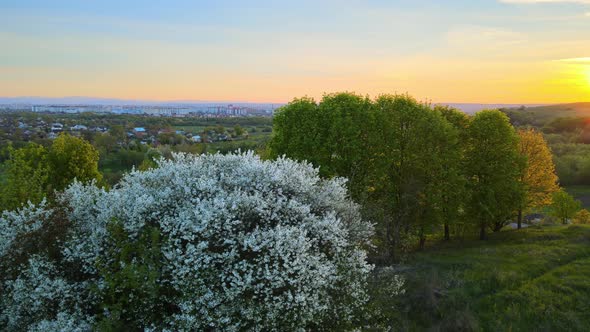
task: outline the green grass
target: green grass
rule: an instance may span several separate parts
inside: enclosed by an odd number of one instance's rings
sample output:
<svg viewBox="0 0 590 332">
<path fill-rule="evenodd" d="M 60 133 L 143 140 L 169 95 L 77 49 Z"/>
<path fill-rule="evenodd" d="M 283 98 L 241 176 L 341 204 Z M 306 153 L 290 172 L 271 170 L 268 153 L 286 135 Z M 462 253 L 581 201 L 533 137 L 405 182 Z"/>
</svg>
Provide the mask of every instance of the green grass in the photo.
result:
<svg viewBox="0 0 590 332">
<path fill-rule="evenodd" d="M 573 225 L 569 226 L 547 226 L 507 231 L 493 234 L 488 241 L 476 241 L 436 244 L 425 251 L 414 255 L 409 266 L 404 274 L 408 281 L 406 295 L 400 307 L 406 327 L 410 330 L 421 330 L 430 328 L 441 330 L 523 331 L 586 331 L 590 325 L 590 226 Z"/>
</svg>

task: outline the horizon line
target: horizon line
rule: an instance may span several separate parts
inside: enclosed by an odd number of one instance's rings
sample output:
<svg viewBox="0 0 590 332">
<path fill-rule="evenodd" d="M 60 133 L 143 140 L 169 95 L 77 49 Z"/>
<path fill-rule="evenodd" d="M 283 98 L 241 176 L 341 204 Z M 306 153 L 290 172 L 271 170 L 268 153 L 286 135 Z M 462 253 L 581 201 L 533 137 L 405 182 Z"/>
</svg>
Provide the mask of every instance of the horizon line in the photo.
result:
<svg viewBox="0 0 590 332">
<path fill-rule="evenodd" d="M 262 101 L 240 100 L 233 100 L 229 99 L 223 100 L 210 100 L 188 99 L 145 99 L 131 98 L 109 97 L 77 96 L 62 96 L 58 97 L 52 96 L 0 96 L 0 99 L 53 99 L 57 100 L 62 99 L 94 99 L 98 101 L 102 100 L 106 101 L 111 100 L 115 101 L 128 102 L 159 103 L 165 104 L 168 103 L 234 103 L 257 104 L 286 104 L 291 101 Z M 557 105 L 564 104 L 587 103 L 590 101 L 578 101 L 548 102 L 529 102 L 525 103 L 519 102 L 476 102 L 454 101 L 433 101 L 428 99 L 421 101 L 428 104 L 453 104 L 476 105 Z M 296 97 L 290 100 L 292 100 L 299 97 Z"/>
</svg>

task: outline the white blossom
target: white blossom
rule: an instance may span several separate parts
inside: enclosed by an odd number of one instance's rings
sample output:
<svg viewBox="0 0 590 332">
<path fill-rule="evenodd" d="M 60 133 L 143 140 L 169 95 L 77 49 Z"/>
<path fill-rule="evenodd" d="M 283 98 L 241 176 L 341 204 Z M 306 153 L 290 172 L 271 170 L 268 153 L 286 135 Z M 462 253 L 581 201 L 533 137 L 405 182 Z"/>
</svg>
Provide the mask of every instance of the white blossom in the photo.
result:
<svg viewBox="0 0 590 332">
<path fill-rule="evenodd" d="M 78 307 L 67 312 L 61 309 L 54 317 L 47 317 L 42 310 L 47 299 L 59 297 L 56 292 L 70 292 L 77 287 L 85 291 L 91 282 L 100 288 L 103 283 L 96 271 L 97 262 L 112 259 L 106 247 L 109 236 L 107 225 L 114 220 L 119 222 L 133 240 L 147 227 L 157 227 L 166 240 L 162 245 L 166 280 L 159 281 L 172 286 L 179 295 L 175 300 L 179 311 L 166 318 L 162 326 L 146 324 L 147 329 L 200 330 L 208 328 L 231 331 L 244 330 L 300 330 L 313 328 L 327 321 L 345 322 L 351 320 L 356 310 L 368 300 L 364 285 L 373 266 L 366 263 L 365 249 L 373 227 L 361 219 L 358 206 L 348 198 L 344 179 L 323 180 L 311 165 L 282 158 L 275 161 L 264 161 L 251 153 L 195 156 L 177 153 L 172 160 L 161 160 L 157 168 L 144 172 L 134 171 L 124 177 L 118 186 L 108 192 L 93 185 L 73 184 L 59 198 L 71 224 L 70 236 L 63 246 L 62 253 L 67 261 L 79 265 L 84 273 L 95 276 L 82 285 L 71 285 L 58 278 L 35 279 L 30 271 L 45 263 L 50 271 L 56 267 L 36 258 L 18 279 L 7 283 L 11 299 L 2 304 L 10 324 L 18 324 L 7 316 L 20 317 L 26 314 L 40 318 L 29 325 L 31 329 L 83 330 L 96 318 L 87 316 L 79 325 L 74 323 Z M 41 287 L 41 292 L 28 295 L 32 287 Z M 2 237 L 11 241 L 16 235 Z M 73 295 L 70 303 L 77 303 Z"/>
</svg>

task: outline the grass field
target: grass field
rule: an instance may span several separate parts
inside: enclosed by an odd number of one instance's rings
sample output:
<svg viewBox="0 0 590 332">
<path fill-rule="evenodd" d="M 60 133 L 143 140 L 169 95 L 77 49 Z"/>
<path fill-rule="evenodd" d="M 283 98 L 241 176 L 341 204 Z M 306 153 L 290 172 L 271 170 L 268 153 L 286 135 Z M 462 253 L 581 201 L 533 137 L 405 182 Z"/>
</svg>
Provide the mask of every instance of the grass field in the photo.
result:
<svg viewBox="0 0 590 332">
<path fill-rule="evenodd" d="M 493 234 L 488 241 L 437 243 L 423 252 L 413 255 L 409 261 L 411 265 L 399 269 L 407 279 L 406 293 L 396 308 L 402 313 L 400 321 L 403 330 L 423 330 L 427 329 L 453 331 L 465 330 L 498 331 L 588 331 L 590 327 L 590 226 L 574 225 L 570 226 L 540 226 L 519 230 L 512 230 Z"/>
<path fill-rule="evenodd" d="M 563 104 L 552 105 L 533 107 L 529 107 L 522 111 L 516 111 L 518 112 L 525 113 L 529 114 L 538 120 L 546 120 L 558 117 L 583 117 L 590 116 L 590 103 L 586 102 L 579 103 L 575 103 Z"/>
</svg>

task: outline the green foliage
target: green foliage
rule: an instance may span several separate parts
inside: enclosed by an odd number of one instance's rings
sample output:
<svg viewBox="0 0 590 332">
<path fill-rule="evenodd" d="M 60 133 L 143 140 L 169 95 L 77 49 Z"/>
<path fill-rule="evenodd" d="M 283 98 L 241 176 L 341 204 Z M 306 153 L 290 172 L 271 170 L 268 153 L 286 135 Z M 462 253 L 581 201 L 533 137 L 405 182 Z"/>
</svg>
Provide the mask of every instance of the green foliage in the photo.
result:
<svg viewBox="0 0 590 332">
<path fill-rule="evenodd" d="M 308 98 L 297 99 L 280 109 L 275 115 L 273 136 L 269 145 L 272 158 L 283 155 L 300 160 L 306 160 L 319 167 L 322 175 L 327 177 L 336 176 L 346 177 L 352 197 L 363 204 L 365 213 L 378 222 L 377 229 L 379 233 L 376 244 L 392 256 L 396 247 L 404 247 L 405 239 L 416 235 L 422 245 L 428 233 L 435 232 L 441 223 L 458 218 L 459 208 L 465 180 L 460 168 L 463 146 L 458 143 L 468 121 L 453 110 L 440 108 L 436 111 L 408 96 L 402 95 L 383 95 L 374 101 L 351 93 L 326 94 L 319 104 Z M 445 119 L 444 114 L 454 119 L 456 126 Z"/>
<path fill-rule="evenodd" d="M 456 236 L 462 237 L 467 229 L 466 225 L 465 204 L 469 196 L 469 192 L 466 187 L 467 179 L 465 154 L 468 148 L 469 136 L 468 128 L 471 120 L 469 116 L 463 112 L 448 106 L 435 106 L 434 111 L 439 112 L 442 116 L 455 130 L 455 140 L 451 141 L 446 154 L 442 156 L 446 159 L 444 167 L 445 171 L 442 177 L 444 192 L 442 196 L 442 217 L 444 225 L 444 236 L 445 240 L 450 240 L 451 229 Z"/>
<path fill-rule="evenodd" d="M 98 170 L 98 153 L 92 145 L 82 139 L 63 134 L 53 142 L 49 149 L 35 143 L 31 143 L 19 149 L 7 148 L 8 159 L 3 165 L 3 182 L 0 191 L 0 210 L 11 210 L 19 207 L 28 201 L 38 203 L 45 197 L 53 198 L 53 190 L 62 190 L 75 179 L 84 182 L 94 179 L 100 181 L 102 177 Z"/>
<path fill-rule="evenodd" d="M 172 132 L 170 133 L 162 133 L 157 136 L 158 141 L 162 144 L 173 145 L 178 145 L 184 143 L 186 139 L 184 136 Z"/>
<path fill-rule="evenodd" d="M 552 145 L 556 167 L 556 172 L 560 180 L 560 184 L 564 186 L 579 185 L 590 185 L 590 145 L 571 143 L 558 143 Z"/>
<path fill-rule="evenodd" d="M 233 129 L 234 129 L 234 132 L 235 136 L 239 137 L 245 135 L 243 134 L 248 133 L 238 124 L 236 124 Z"/>
<path fill-rule="evenodd" d="M 8 148 L 9 158 L 5 164 L 5 179 L 0 190 L 0 210 L 13 210 L 19 207 L 24 203 L 29 201 L 35 204 L 39 203 L 47 193 L 49 170 L 47 162 L 47 150 L 42 146 L 32 143 L 20 149 L 15 149 L 11 147 Z"/>
<path fill-rule="evenodd" d="M 428 106 L 419 103 L 411 97 L 400 95 L 382 95 L 376 101 L 377 110 L 372 147 L 374 152 L 370 175 L 372 191 L 372 208 L 382 209 L 384 218 L 381 230 L 391 250 L 401 241 L 401 237 L 410 230 L 416 232 L 423 244 L 426 234 L 431 233 L 442 223 L 443 219 L 455 217 L 459 208 L 455 193 L 462 191 L 459 170 L 460 152 L 458 142 L 458 131 L 437 112 L 433 112 Z"/>
<path fill-rule="evenodd" d="M 100 331 L 109 331 L 124 330 L 128 331 L 141 330 L 149 326 L 149 322 L 157 322 L 174 308 L 169 301 L 173 293 L 172 288 L 160 283 L 164 265 L 164 258 L 161 252 L 162 237 L 157 227 L 146 227 L 135 239 L 125 230 L 120 222 L 112 220 L 107 227 L 109 243 L 106 256 L 111 259 L 100 261 L 97 265 L 98 274 L 104 281 L 104 286 L 95 289 L 95 293 L 101 300 L 100 309 L 97 311 L 102 313 L 97 324 Z"/>
<path fill-rule="evenodd" d="M 581 203 L 573 198 L 570 194 L 562 190 L 561 190 L 554 193 L 552 197 L 552 202 L 550 206 L 551 215 L 555 217 L 560 219 L 563 224 L 565 224 L 574 217 L 581 207 Z"/>
<path fill-rule="evenodd" d="M 309 98 L 296 99 L 276 112 L 273 121 L 273 135 L 269 145 L 272 157 L 284 155 L 297 160 L 305 160 L 320 168 L 320 173 L 326 177 L 337 176 L 346 177 L 349 181 L 349 188 L 353 197 L 358 198 L 363 195 L 363 185 L 368 171 L 367 160 L 367 154 L 369 141 L 368 136 L 372 134 L 372 103 L 368 98 L 349 93 L 326 94 L 320 103 L 316 104 L 314 100 Z"/>
<path fill-rule="evenodd" d="M 94 138 L 93 144 L 99 151 L 101 155 L 103 155 L 114 152 L 117 146 L 117 139 L 118 139 L 115 135 L 108 133 L 104 133 L 102 134 L 97 134 Z"/>
<path fill-rule="evenodd" d="M 549 133 L 556 133 L 573 132 L 578 131 L 583 129 L 587 126 L 587 122 L 584 118 L 576 117 L 561 117 L 553 120 L 549 122 L 543 127 L 543 131 Z"/>
<path fill-rule="evenodd" d="M 283 155 L 287 155 L 291 158 L 299 160 L 306 160 L 317 166 L 322 158 L 316 149 L 320 144 L 319 131 L 320 126 L 317 105 L 313 99 L 309 98 L 300 98 L 293 101 L 277 110 L 273 118 L 273 134 L 269 146 L 272 157 L 277 157 Z M 322 168 L 320 171 L 325 172 Z"/>
<path fill-rule="evenodd" d="M 55 139 L 49 150 L 47 158 L 50 172 L 49 177 L 49 182 L 54 190 L 62 190 L 75 179 L 82 182 L 87 182 L 93 180 L 101 181 L 102 176 L 98 169 L 99 154 L 97 150 L 89 143 L 82 139 L 65 134 L 62 134 Z"/>
<path fill-rule="evenodd" d="M 468 148 L 466 152 L 466 170 L 469 180 L 468 185 L 471 195 L 467 211 L 472 221 L 480 226 L 480 238 L 484 239 L 486 235 L 486 228 L 490 228 L 495 231 L 499 231 L 505 224 L 522 203 L 524 192 L 522 185 L 519 180 L 524 169 L 525 161 L 518 153 L 518 137 L 514 129 L 510 124 L 507 116 L 499 111 L 489 110 L 478 112 L 471 122 L 469 129 L 469 137 Z"/>
</svg>

